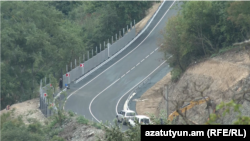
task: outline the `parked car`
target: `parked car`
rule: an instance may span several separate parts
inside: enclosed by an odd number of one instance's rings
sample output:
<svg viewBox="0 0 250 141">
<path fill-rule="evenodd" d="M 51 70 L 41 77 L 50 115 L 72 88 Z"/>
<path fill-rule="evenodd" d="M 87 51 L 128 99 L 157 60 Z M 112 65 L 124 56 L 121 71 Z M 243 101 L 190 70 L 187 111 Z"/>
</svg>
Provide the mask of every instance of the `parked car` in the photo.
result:
<svg viewBox="0 0 250 141">
<path fill-rule="evenodd" d="M 150 118 L 146 116 L 142 115 L 136 115 L 134 119 L 134 120 L 130 119 L 128 121 L 129 125 L 134 126 L 135 126 L 135 120 L 139 123 L 141 124 L 145 124 L 146 125 L 151 124 Z"/>
<path fill-rule="evenodd" d="M 119 123 L 120 122 L 122 122 L 125 126 L 127 124 L 129 119 L 130 119 L 134 120 L 135 116 L 135 112 L 131 110 L 123 110 L 119 112 L 118 111 L 118 115 L 116 115 L 116 117 Z"/>
</svg>

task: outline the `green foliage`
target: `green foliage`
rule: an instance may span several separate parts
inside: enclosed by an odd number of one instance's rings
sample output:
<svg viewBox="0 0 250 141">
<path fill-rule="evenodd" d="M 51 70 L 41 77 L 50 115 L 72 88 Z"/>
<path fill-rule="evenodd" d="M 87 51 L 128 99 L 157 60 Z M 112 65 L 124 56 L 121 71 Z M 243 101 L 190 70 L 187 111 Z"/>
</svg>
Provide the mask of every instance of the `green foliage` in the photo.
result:
<svg viewBox="0 0 250 141">
<path fill-rule="evenodd" d="M 63 120 L 64 122 L 66 118 L 67 120 L 67 116 L 65 112 L 64 111 L 63 106 L 60 106 L 60 104 L 65 105 L 66 101 L 67 93 L 68 92 L 64 91 L 60 94 L 65 98 L 59 100 L 58 98 L 56 99 L 55 100 L 53 104 L 55 104 L 49 108 L 53 109 L 52 110 L 54 114 L 52 117 L 53 121 L 52 123 L 56 123 L 54 124 L 59 123 L 61 127 L 63 123 Z M 53 126 L 52 124 L 51 128 Z"/>
<path fill-rule="evenodd" d="M 230 3 L 230 7 L 227 10 L 227 11 L 229 15 L 228 20 L 232 21 L 236 26 L 240 28 L 242 33 L 243 33 L 244 37 L 250 38 L 250 29 L 249 25 L 250 23 L 250 19 L 249 12 L 250 2 L 236 1 L 238 2 L 234 2 Z"/>
<path fill-rule="evenodd" d="M 92 122 L 94 123 L 90 124 L 98 129 L 101 129 L 102 127 L 100 123 Z"/>
<path fill-rule="evenodd" d="M 7 131 L 2 131 L 1 134 L 1 140 L 4 141 L 35 141 L 33 140 L 38 141 L 44 141 L 44 137 L 38 134 L 36 134 L 28 132 L 26 128 L 24 127 L 16 128 L 18 127 L 14 127 L 9 130 Z"/>
<path fill-rule="evenodd" d="M 55 119 L 51 121 L 48 126 L 49 128 L 50 129 L 51 129 L 59 122 Z"/>
<path fill-rule="evenodd" d="M 181 69 L 175 68 L 171 71 L 171 79 L 173 82 L 177 82 L 181 76 L 183 72 L 182 71 Z"/>
<path fill-rule="evenodd" d="M 237 117 L 236 121 L 235 121 L 231 124 L 238 125 L 246 124 L 249 125 L 250 123 L 250 117 L 242 116 L 242 114 L 240 110 L 240 108 L 243 106 L 240 104 L 236 104 L 232 99 L 230 102 L 226 103 L 222 102 L 218 105 L 216 107 L 216 111 L 219 111 L 219 109 L 222 113 L 222 115 L 216 114 L 211 114 L 210 117 L 209 121 L 205 124 L 212 124 L 216 125 L 221 124 L 218 121 L 218 119 L 224 118 L 226 115 L 230 115 L 232 111 L 238 113 L 238 117 Z"/>
<path fill-rule="evenodd" d="M 77 122 L 83 124 L 87 125 L 89 121 L 85 118 L 82 116 L 78 116 L 77 118 Z"/>
<path fill-rule="evenodd" d="M 76 8 L 69 13 L 69 19 L 75 22 L 82 27 L 83 35 L 83 40 L 88 49 L 95 49 L 96 46 L 99 47 L 101 42 L 102 43 L 105 41 L 109 38 L 111 42 L 111 36 L 114 36 L 120 31 L 128 25 L 135 19 L 136 23 L 140 20 L 145 16 L 145 12 L 152 4 L 152 2 L 133 2 L 135 1 L 128 2 L 116 1 L 118 2 L 111 1 L 113 2 L 104 2 L 90 1 L 85 3 Z M 103 43 L 102 46 L 103 48 Z"/>
<path fill-rule="evenodd" d="M 28 129 L 29 132 L 38 133 L 40 134 L 44 134 L 42 125 L 40 124 L 42 123 L 36 122 L 35 123 L 29 124 L 27 129 Z"/>
<path fill-rule="evenodd" d="M 198 1 L 188 1 L 181 5 L 182 9 L 177 15 L 169 19 L 166 26 L 165 31 L 163 34 L 164 40 L 160 50 L 164 52 L 166 60 L 172 68 L 181 69 L 183 73 L 189 65 L 191 63 L 201 58 L 210 56 L 213 57 L 226 51 L 230 50 L 233 43 L 241 41 L 245 38 L 248 33 L 249 17 L 249 8 L 246 6 L 250 3 L 244 2 L 232 2 Z M 178 76 L 179 72 L 177 73 L 173 73 L 172 77 L 176 80 L 175 76 Z M 168 54 L 174 55 L 171 58 L 167 58 Z M 241 5 L 243 8 L 241 9 Z"/>
<path fill-rule="evenodd" d="M 68 114 L 72 117 L 75 115 L 72 111 L 69 111 Z"/>
<path fill-rule="evenodd" d="M 3 123 L 8 122 L 6 121 L 10 120 L 11 116 L 11 114 L 13 114 L 12 110 L 11 112 L 3 113 L 1 116 L 1 128 L 2 130 Z"/>
<path fill-rule="evenodd" d="M 99 2 L 95 1 L 83 2 L 68 1 L 38 2 L 13 2 L 5 1 L 1 3 L 1 22 L 2 26 L 1 33 L 2 52 L 1 61 L 1 93 L 2 91 L 1 107 L 5 108 L 6 106 L 17 102 L 21 102 L 38 96 L 40 80 L 46 76 L 48 79 L 52 73 L 56 80 L 51 82 L 54 88 L 57 88 L 57 84 L 58 80 L 61 76 L 61 69 L 65 68 L 65 64 L 69 66 L 69 63 L 80 57 L 82 61 L 82 56 L 89 50 L 98 46 L 109 38 L 110 38 L 120 31 L 135 19 L 136 22 L 143 18 L 147 9 L 152 5 L 152 2 L 146 2 L 142 1 L 134 2 Z"/>
<path fill-rule="evenodd" d="M 237 120 L 232 124 L 236 125 L 250 125 L 250 117 L 243 116 L 239 116 Z"/>
<path fill-rule="evenodd" d="M 50 5 L 55 7 L 55 8 L 63 13 L 63 14 L 68 15 L 68 13 L 77 7 L 81 5 L 82 5 L 83 2 L 77 1 L 54 1 L 50 2 Z"/>
<path fill-rule="evenodd" d="M 127 141 L 125 135 L 121 130 L 120 126 L 119 126 L 117 121 L 113 123 L 116 124 L 110 127 L 108 126 L 110 125 L 107 121 L 105 125 L 104 123 L 103 126 L 105 132 L 105 136 L 104 140 L 113 141 Z M 100 139 L 98 140 L 100 141 Z"/>
<path fill-rule="evenodd" d="M 58 133 L 59 133 L 64 129 L 60 128 L 56 128 L 52 130 L 48 133 L 50 137 L 55 137 L 53 136 L 58 135 Z"/>
<path fill-rule="evenodd" d="M 37 97 L 37 93 L 41 78 L 48 74 L 53 73 L 57 79 L 59 79 L 61 70 L 65 65 L 71 61 L 82 52 L 84 51 L 84 47 L 83 42 L 80 36 L 81 32 L 81 27 L 75 25 L 75 23 L 63 18 L 63 14 L 55 9 L 54 7 L 48 5 L 48 2 L 2 2 L 1 16 L 2 24 L 1 40 L 2 46 L 2 64 L 1 62 L 2 85 L 1 89 L 3 101 L 0 106 L 4 107 L 8 104 L 12 104 L 18 101 L 22 101 Z"/>
</svg>

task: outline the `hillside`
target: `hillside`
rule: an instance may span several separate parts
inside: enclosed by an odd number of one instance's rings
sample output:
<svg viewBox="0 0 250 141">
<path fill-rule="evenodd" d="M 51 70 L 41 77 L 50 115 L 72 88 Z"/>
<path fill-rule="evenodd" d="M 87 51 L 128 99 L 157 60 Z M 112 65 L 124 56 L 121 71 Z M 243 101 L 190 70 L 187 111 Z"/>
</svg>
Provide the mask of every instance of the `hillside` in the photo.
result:
<svg viewBox="0 0 250 141">
<path fill-rule="evenodd" d="M 190 102 L 192 98 L 202 97 L 200 91 L 204 90 L 203 96 L 208 96 L 214 101 L 216 105 L 220 104 L 222 102 L 229 102 L 235 93 L 238 102 L 243 105 L 242 110 L 242 115 L 250 116 L 250 103 L 246 99 L 250 97 L 250 96 L 246 91 L 244 100 L 242 97 L 244 95 L 240 93 L 243 88 L 243 86 L 247 88 L 250 86 L 250 58 L 249 49 L 240 51 L 236 48 L 225 53 L 212 58 L 207 59 L 192 65 L 185 72 L 177 83 L 170 82 L 170 74 L 166 75 L 163 79 L 141 96 L 141 99 L 148 99 L 145 101 L 137 101 L 136 109 L 138 114 L 144 114 L 149 113 L 158 115 L 160 110 L 166 110 L 166 104 L 162 96 L 163 89 L 164 85 L 168 85 L 169 107 L 169 113 L 171 113 L 175 110 L 175 101 L 184 104 L 186 102 Z M 194 107 L 186 113 L 188 117 L 199 124 L 203 124 L 208 118 L 208 113 L 206 109 L 206 103 Z M 235 114 L 231 113 L 231 116 L 226 117 L 223 124 L 230 124 L 235 118 Z M 194 86 L 194 85 L 196 85 L 196 90 Z M 209 87 L 206 90 L 205 87 Z"/>
<path fill-rule="evenodd" d="M 101 136 L 102 139 L 103 137 L 104 131 L 97 125 L 93 123 L 90 120 L 88 125 L 84 125 L 80 124 L 77 121 L 77 116 L 71 117 L 67 114 L 67 118 L 64 122 L 62 128 L 57 125 L 56 125 L 51 129 L 58 133 L 54 135 L 57 135 L 65 140 L 80 141 L 92 141 L 96 140 L 96 136 Z M 20 116 L 22 116 L 22 121 L 23 119 L 24 124 L 28 126 L 33 123 L 33 119 L 37 120 L 37 121 L 43 125 L 49 125 L 54 123 L 53 119 L 46 118 L 42 113 L 40 109 L 39 108 L 39 102 L 40 104 L 39 98 L 35 98 L 33 99 L 21 102 L 20 103 L 18 102 L 14 104 L 10 105 L 10 110 L 6 110 L 4 109 L 0 111 L 0 116 L 1 116 L 5 113 L 11 113 L 10 111 L 14 109 L 15 109 L 10 119 L 13 120 Z M 135 25 L 135 26 L 137 33 L 141 31 L 145 26 L 148 21 L 153 15 L 160 5 L 162 3 L 153 3 L 152 7 L 145 12 L 146 14 L 145 18 L 144 18 L 139 22 Z"/>
</svg>

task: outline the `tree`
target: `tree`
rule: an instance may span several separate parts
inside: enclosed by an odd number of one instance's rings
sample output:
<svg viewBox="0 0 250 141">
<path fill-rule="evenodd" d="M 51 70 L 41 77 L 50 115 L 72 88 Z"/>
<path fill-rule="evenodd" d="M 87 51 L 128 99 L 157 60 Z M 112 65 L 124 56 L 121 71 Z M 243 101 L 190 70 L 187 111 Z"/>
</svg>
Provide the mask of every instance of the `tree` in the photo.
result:
<svg viewBox="0 0 250 141">
<path fill-rule="evenodd" d="M 171 67 L 176 67 L 180 69 L 181 69 L 182 73 L 186 68 L 188 64 L 187 62 L 191 59 L 187 60 L 185 56 L 192 54 L 192 52 L 194 49 L 192 47 L 191 41 L 189 41 L 187 40 L 191 38 L 187 36 L 186 29 L 185 21 L 181 15 L 177 15 L 169 19 L 169 20 L 165 28 L 165 33 L 163 33 L 164 40 L 160 50 L 164 52 L 166 60 L 168 58 L 168 62 L 169 63 Z M 172 56 L 173 57 L 169 58 L 168 57 L 169 55 L 170 53 Z"/>
<path fill-rule="evenodd" d="M 250 2 L 236 1 L 238 2 L 234 2 L 230 3 L 230 7 L 227 10 L 227 11 L 229 15 L 228 20 L 232 21 L 235 25 L 241 29 L 241 32 L 245 39 L 248 39 L 250 36 L 249 29 L 250 31 L 249 23 L 250 25 L 250 14 L 249 16 L 250 9 L 249 11 Z"/>
<path fill-rule="evenodd" d="M 49 3 L 51 4 L 50 5 L 55 7 L 55 8 L 63 13 L 63 14 L 68 15 L 68 13 L 77 7 L 83 4 L 83 2 L 77 1 L 54 1 Z"/>
<path fill-rule="evenodd" d="M 57 74 L 56 77 L 60 77 L 61 68 L 64 68 L 66 64 L 73 60 L 82 53 L 84 53 L 85 48 L 81 38 L 81 28 L 74 23 L 62 18 L 64 17 L 62 13 L 54 8 L 48 5 L 48 2 L 2 2 L 2 12 L 1 16 L 2 22 L 2 31 L 1 35 L 2 47 L 2 60 L 1 67 L 3 67 L 3 78 L 2 97 L 7 102 L 2 102 L 2 107 L 6 107 L 3 104 L 12 104 L 17 101 L 21 101 L 37 97 L 38 93 L 37 94 L 40 80 L 49 73 Z M 8 96 L 16 99 L 8 101 Z"/>
</svg>

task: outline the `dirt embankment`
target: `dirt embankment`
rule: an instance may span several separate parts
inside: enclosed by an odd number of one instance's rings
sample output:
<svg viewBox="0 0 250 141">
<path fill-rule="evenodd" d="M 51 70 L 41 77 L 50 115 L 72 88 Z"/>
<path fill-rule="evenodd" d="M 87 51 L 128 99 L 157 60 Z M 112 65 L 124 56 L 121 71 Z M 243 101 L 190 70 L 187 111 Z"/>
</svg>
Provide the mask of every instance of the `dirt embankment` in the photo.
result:
<svg viewBox="0 0 250 141">
<path fill-rule="evenodd" d="M 135 25 L 136 31 L 136 35 L 144 28 L 151 17 L 152 17 L 159 7 L 161 5 L 162 1 L 159 3 L 154 3 L 152 7 L 148 10 L 146 12 L 146 17 L 144 18 L 139 22 Z"/>
<path fill-rule="evenodd" d="M 23 103 L 17 103 L 10 106 L 10 110 L 6 110 L 1 110 L 0 115 L 3 115 L 1 114 L 6 113 L 13 109 L 15 109 L 14 113 L 13 118 L 15 118 L 19 116 L 22 116 L 25 124 L 30 124 L 29 119 L 34 118 L 41 122 L 44 126 L 44 122 L 47 121 L 47 118 L 44 116 L 39 108 L 39 104 L 40 104 L 39 98 L 35 98 L 37 99 L 34 99 L 22 102 Z"/>
<path fill-rule="evenodd" d="M 175 105 L 176 107 L 175 101 L 182 105 L 189 102 L 194 98 L 201 97 L 201 93 L 204 96 L 209 96 L 216 104 L 220 104 L 222 102 L 229 102 L 235 94 L 240 92 L 244 86 L 249 89 L 250 85 L 250 58 L 248 53 L 249 49 L 247 51 L 242 51 L 232 50 L 219 56 L 212 58 L 206 60 L 193 65 L 186 71 L 177 83 L 170 82 L 170 73 L 154 86 L 144 93 L 141 98 L 143 99 L 147 99 L 147 101 L 137 101 L 136 108 L 138 114 L 146 114 L 146 112 L 157 115 L 158 116 L 160 109 L 166 109 L 166 103 L 162 102 L 163 100 L 162 94 L 164 85 L 168 84 L 168 95 L 170 100 L 169 105 L 169 114 L 176 110 Z M 207 119 L 209 114 L 206 109 L 206 105 L 205 103 L 198 106 L 195 106 L 187 112 L 187 117 L 195 121 L 200 124 L 204 123 Z M 242 113 L 243 115 L 250 116 L 250 108 L 249 110 L 250 103 L 246 100 L 239 100 L 240 104 L 243 104 Z M 231 114 L 231 116 L 226 117 L 223 123 L 229 124 L 233 121 L 237 114 Z M 250 94 L 246 94 L 245 96 L 250 98 Z M 242 95 L 237 95 L 238 98 L 242 97 Z M 200 92 L 204 90 L 203 94 Z M 204 88 L 209 87 L 206 89 Z"/>
</svg>

